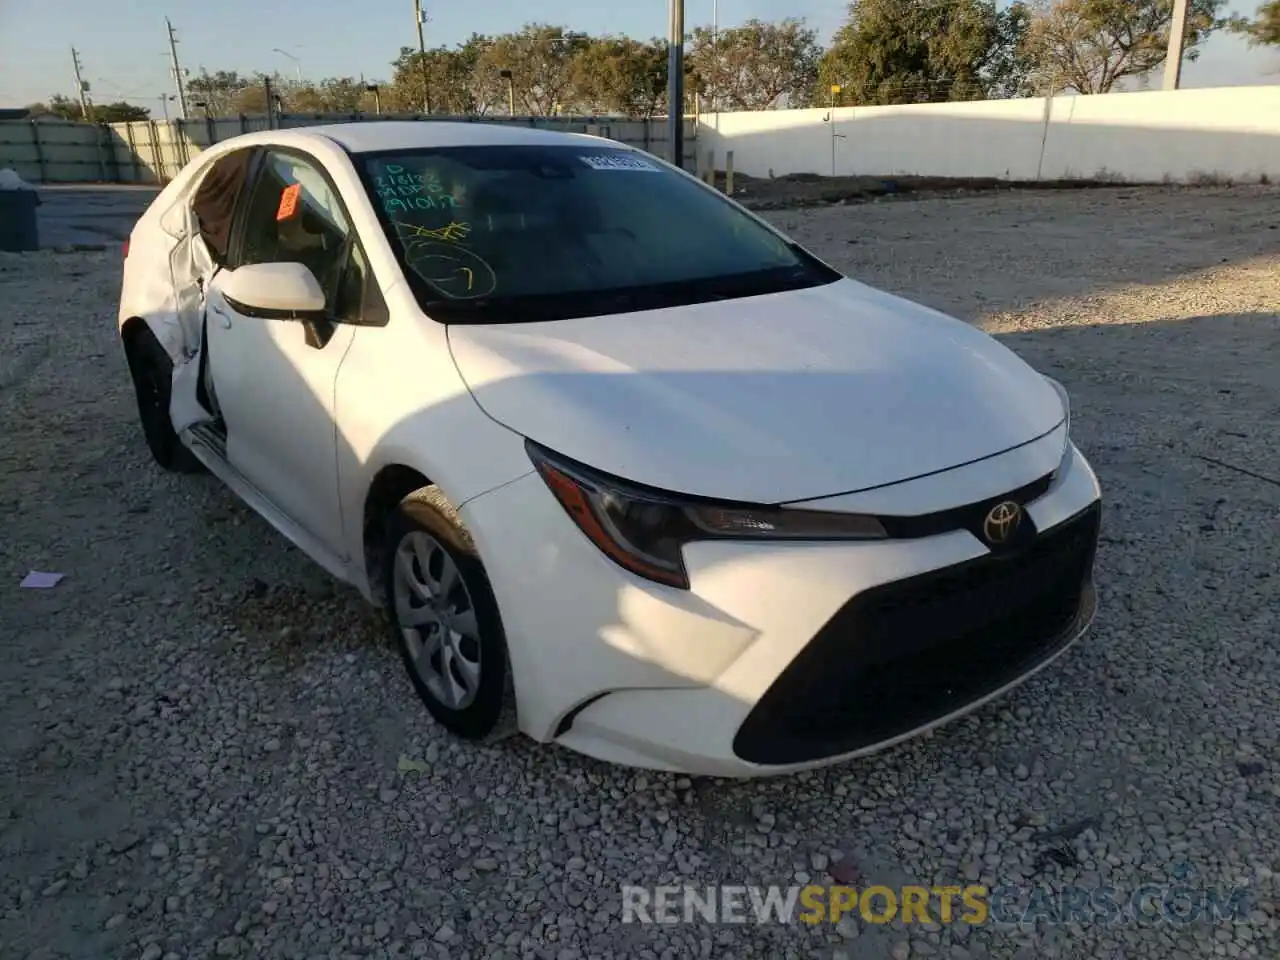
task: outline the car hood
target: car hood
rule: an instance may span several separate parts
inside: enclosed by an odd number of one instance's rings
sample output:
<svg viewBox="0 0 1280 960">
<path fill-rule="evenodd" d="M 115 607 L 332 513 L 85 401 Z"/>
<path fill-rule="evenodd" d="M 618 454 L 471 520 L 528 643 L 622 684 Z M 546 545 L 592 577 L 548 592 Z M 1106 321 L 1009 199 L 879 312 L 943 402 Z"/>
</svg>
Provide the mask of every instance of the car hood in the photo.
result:
<svg viewBox="0 0 1280 960">
<path fill-rule="evenodd" d="M 450 347 L 461 375 L 484 412 L 516 432 L 579 462 L 629 480 L 674 492 L 758 503 L 782 503 L 871 488 L 926 475 L 1004 452 L 1049 432 L 1065 419 L 1062 401 L 1051 384 L 1007 348 L 968 324 L 846 278 L 821 287 L 668 309 L 545 322 L 449 326 Z"/>
</svg>

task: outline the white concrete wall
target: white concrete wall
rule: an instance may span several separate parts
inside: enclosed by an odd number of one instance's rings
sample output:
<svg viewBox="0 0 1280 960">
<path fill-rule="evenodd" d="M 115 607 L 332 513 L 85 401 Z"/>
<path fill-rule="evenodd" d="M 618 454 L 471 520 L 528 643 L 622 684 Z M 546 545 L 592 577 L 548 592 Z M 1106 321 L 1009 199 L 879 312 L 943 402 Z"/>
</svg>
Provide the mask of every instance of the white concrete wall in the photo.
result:
<svg viewBox="0 0 1280 960">
<path fill-rule="evenodd" d="M 1149 182 L 1194 180 L 1208 175 L 1247 181 L 1263 175 L 1280 180 L 1280 85 L 1023 99 L 835 109 L 833 165 L 833 128 L 825 108 L 703 115 L 699 129 L 699 151 L 714 151 L 717 166 L 723 168 L 726 151 L 734 150 L 734 170 L 760 177 L 800 173 L 851 175 L 915 175 L 1023 180 L 1097 177 Z"/>
</svg>

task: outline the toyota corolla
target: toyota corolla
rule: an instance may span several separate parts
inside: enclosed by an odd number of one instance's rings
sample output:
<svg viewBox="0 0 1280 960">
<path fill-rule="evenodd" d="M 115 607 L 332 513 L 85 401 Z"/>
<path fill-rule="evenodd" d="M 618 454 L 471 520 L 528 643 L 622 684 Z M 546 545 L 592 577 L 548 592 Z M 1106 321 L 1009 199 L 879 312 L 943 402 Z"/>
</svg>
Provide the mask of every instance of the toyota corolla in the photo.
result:
<svg viewBox="0 0 1280 960">
<path fill-rule="evenodd" d="M 647 154 L 605 139 L 496 125 L 380 122 L 248 134 L 204 151 L 162 192 L 131 233 L 118 321 L 147 446 L 164 469 L 212 473 L 311 558 L 383 609 L 414 688 L 438 723 L 462 738 L 487 740 L 516 731 L 615 763 L 707 774 L 747 777 L 827 764 L 885 747 L 972 709 L 1041 670 L 1083 634 L 1094 615 L 1093 563 L 1101 510 L 1098 480 L 1071 440 L 1066 391 L 975 327 L 850 279 L 715 189 Z"/>
</svg>

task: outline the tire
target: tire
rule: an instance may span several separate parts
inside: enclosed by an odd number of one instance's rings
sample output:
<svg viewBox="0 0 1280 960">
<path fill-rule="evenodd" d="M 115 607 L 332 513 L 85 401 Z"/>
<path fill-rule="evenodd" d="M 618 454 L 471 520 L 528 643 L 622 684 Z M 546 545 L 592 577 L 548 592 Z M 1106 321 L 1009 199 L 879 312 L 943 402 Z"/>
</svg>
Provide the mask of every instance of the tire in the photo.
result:
<svg viewBox="0 0 1280 960">
<path fill-rule="evenodd" d="M 143 326 L 125 337 L 125 351 L 136 394 L 140 422 L 145 440 L 155 462 L 163 469 L 171 472 L 192 474 L 206 472 L 205 467 L 179 439 L 173 428 L 169 412 L 172 388 L 172 361 L 149 327 Z"/>
<path fill-rule="evenodd" d="M 385 607 L 393 640 L 416 692 L 433 718 L 453 734 L 469 741 L 493 742 L 516 733 L 514 692 L 506 643 L 496 599 L 473 542 L 452 505 L 434 485 L 410 494 L 392 511 L 386 521 L 381 568 Z M 440 591 L 450 565 L 456 574 L 446 592 Z"/>
</svg>

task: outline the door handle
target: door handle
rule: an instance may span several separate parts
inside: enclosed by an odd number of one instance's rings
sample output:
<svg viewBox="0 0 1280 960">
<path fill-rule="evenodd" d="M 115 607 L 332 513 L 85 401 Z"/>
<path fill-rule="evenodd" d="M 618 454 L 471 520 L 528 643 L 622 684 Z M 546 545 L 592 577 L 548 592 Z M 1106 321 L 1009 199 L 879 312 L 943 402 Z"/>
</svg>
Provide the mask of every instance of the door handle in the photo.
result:
<svg viewBox="0 0 1280 960">
<path fill-rule="evenodd" d="M 219 317 L 221 326 L 229 329 L 232 325 L 231 317 L 227 311 L 218 304 L 210 305 L 210 311 Z"/>
</svg>

